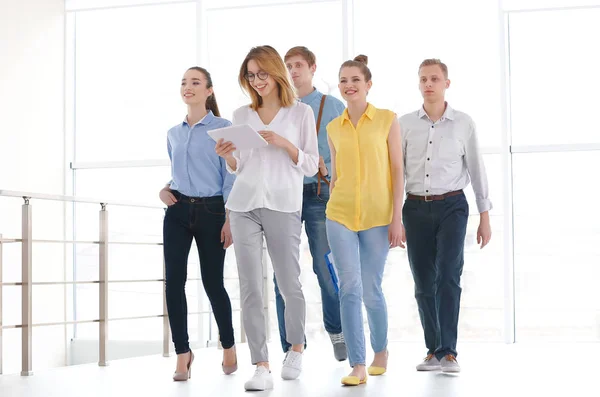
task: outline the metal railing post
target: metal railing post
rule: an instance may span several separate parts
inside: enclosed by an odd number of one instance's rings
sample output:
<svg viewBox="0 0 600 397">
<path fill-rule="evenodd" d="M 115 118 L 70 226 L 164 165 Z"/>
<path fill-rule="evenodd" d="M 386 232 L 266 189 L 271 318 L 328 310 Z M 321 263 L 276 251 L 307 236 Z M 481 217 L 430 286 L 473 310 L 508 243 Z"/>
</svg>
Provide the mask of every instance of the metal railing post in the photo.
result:
<svg viewBox="0 0 600 397">
<path fill-rule="evenodd" d="M 108 366 L 107 357 L 108 327 L 108 275 L 108 212 L 106 209 L 106 204 L 101 204 L 101 208 L 99 216 L 99 359 L 98 366 Z"/>
<path fill-rule="evenodd" d="M 33 374 L 32 369 L 32 275 L 32 209 L 29 201 L 29 197 L 24 197 L 24 203 L 22 207 L 22 367 L 21 376 L 30 376 Z"/>
<path fill-rule="evenodd" d="M 170 357 L 170 329 L 168 313 L 166 301 L 166 270 L 164 258 L 164 253 L 163 255 L 163 279 L 165 280 L 165 284 L 163 286 L 163 357 Z"/>
</svg>

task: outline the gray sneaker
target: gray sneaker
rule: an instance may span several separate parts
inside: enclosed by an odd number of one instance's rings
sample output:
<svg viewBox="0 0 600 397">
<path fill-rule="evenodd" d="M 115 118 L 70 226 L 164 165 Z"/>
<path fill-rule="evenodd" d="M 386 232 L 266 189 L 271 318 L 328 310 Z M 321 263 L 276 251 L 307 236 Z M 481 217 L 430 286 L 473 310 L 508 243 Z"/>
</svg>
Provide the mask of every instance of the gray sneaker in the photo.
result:
<svg viewBox="0 0 600 397">
<path fill-rule="evenodd" d="M 343 333 L 337 334 L 329 334 L 331 341 L 333 345 L 334 355 L 337 361 L 343 361 L 347 359 L 347 350 L 344 338 Z"/>
<path fill-rule="evenodd" d="M 441 365 L 439 360 L 432 354 L 428 354 L 423 361 L 423 362 L 416 366 L 417 371 L 436 371 L 441 369 Z"/>
<path fill-rule="evenodd" d="M 447 373 L 457 373 L 461 371 L 460 365 L 458 363 L 455 356 L 451 354 L 447 354 L 447 355 L 443 357 L 440 361 L 441 367 L 442 372 Z"/>
</svg>

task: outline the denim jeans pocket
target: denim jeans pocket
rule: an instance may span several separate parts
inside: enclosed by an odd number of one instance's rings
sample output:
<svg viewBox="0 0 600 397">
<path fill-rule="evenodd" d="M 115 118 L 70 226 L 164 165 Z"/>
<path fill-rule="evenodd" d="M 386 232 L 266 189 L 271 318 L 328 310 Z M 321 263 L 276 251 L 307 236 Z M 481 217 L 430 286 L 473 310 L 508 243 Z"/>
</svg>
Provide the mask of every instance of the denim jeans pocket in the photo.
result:
<svg viewBox="0 0 600 397">
<path fill-rule="evenodd" d="M 315 195 L 316 198 L 318 202 L 324 203 L 326 204 L 329 200 L 330 196 L 328 190 L 326 193 L 322 191 L 320 195 Z"/>
<path fill-rule="evenodd" d="M 166 207 L 164 210 L 165 210 L 165 215 L 168 212 L 172 212 L 172 211 L 174 208 L 176 206 L 181 202 L 177 201 L 175 203 L 167 206 Z"/>
<path fill-rule="evenodd" d="M 215 215 L 220 215 L 222 216 L 226 214 L 224 203 L 220 202 L 204 202 L 203 206 L 206 212 Z"/>
<path fill-rule="evenodd" d="M 319 193 L 318 195 L 316 190 L 315 192 L 315 196 L 317 201 L 322 203 L 326 203 L 329 201 L 330 197 L 330 193 L 329 186 L 323 183 L 322 185 L 321 183 L 321 188 Z"/>
</svg>

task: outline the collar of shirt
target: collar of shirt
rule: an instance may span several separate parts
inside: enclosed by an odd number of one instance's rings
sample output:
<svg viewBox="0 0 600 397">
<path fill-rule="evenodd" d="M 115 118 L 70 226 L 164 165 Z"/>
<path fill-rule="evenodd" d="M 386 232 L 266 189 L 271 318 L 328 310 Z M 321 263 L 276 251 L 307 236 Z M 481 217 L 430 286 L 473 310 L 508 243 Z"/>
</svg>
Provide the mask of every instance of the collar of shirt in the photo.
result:
<svg viewBox="0 0 600 397">
<path fill-rule="evenodd" d="M 368 103 L 367 107 L 364 113 L 361 117 L 361 120 L 366 114 L 366 118 L 367 117 L 371 120 L 373 119 L 376 113 L 376 108 L 370 103 Z M 348 108 L 346 108 L 343 113 L 342 115 L 340 124 L 343 125 L 345 121 L 351 122 L 350 117 L 348 113 Z"/>
<path fill-rule="evenodd" d="M 440 120 L 441 121 L 446 120 L 444 119 L 454 120 L 455 116 L 455 113 L 453 108 L 446 102 L 446 108 Z M 429 117 L 424 109 L 423 105 L 419 110 L 418 117 L 421 118 L 425 117 L 429 118 Z"/>
<path fill-rule="evenodd" d="M 212 111 L 210 109 L 208 112 L 202 119 L 192 126 L 191 125 L 192 128 L 199 124 L 208 125 L 215 117 Z M 187 120 L 187 115 L 181 125 L 186 125 L 190 126 Z"/>
<path fill-rule="evenodd" d="M 300 101 L 306 104 L 310 104 L 311 103 L 315 100 L 321 98 L 323 94 L 313 87 L 313 91 L 307 95 L 301 98 L 300 97 Z"/>
</svg>

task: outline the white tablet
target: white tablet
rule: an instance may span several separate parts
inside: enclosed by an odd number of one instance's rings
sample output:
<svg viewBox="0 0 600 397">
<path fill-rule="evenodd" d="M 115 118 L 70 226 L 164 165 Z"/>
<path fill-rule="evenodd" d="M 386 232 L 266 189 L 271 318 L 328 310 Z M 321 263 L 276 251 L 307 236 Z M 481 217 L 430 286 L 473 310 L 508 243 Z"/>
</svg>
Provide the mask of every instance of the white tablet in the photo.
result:
<svg viewBox="0 0 600 397">
<path fill-rule="evenodd" d="M 207 132 L 211 138 L 217 141 L 222 138 L 225 142 L 229 141 L 233 143 L 237 150 L 244 150 L 263 147 L 268 145 L 267 141 L 255 130 L 249 124 L 244 124 L 240 125 L 237 125 L 211 130 Z"/>
</svg>

